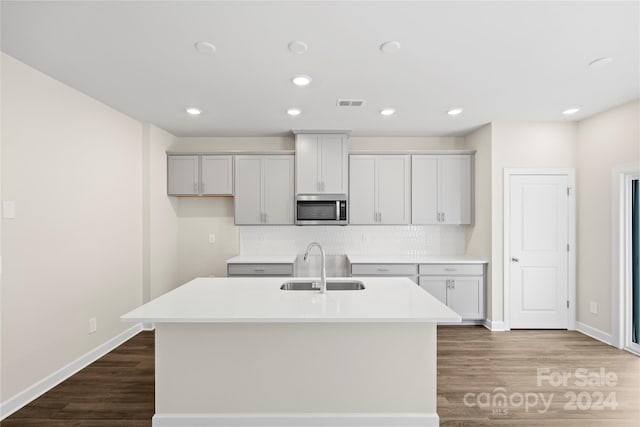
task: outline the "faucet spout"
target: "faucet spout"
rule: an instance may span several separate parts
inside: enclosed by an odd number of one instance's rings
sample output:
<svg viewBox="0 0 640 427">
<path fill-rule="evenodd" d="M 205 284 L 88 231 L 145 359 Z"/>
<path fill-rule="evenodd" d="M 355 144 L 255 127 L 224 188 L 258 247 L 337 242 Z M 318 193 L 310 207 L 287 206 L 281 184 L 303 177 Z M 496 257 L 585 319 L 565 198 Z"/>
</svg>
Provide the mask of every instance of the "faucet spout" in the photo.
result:
<svg viewBox="0 0 640 427">
<path fill-rule="evenodd" d="M 325 252 L 321 245 L 317 242 L 313 242 L 308 245 L 303 258 L 305 262 L 309 262 L 309 254 L 311 249 L 315 246 L 320 250 L 321 254 L 321 267 L 320 288 L 320 292 L 324 294 L 326 291 L 326 257 Z"/>
</svg>

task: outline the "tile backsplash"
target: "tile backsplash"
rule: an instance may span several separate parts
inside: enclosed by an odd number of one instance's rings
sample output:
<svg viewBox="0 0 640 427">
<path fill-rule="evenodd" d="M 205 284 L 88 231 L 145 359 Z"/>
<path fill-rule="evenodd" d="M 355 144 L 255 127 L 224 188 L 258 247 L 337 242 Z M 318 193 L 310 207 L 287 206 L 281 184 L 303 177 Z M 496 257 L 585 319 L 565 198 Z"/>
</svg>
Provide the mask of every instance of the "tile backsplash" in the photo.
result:
<svg viewBox="0 0 640 427">
<path fill-rule="evenodd" d="M 240 254 L 245 255 L 275 255 L 302 254 L 309 243 L 316 241 L 322 245 L 327 255 L 327 271 L 329 275 L 343 275 L 346 269 L 345 254 L 360 255 L 382 255 L 415 257 L 435 255 L 460 255 L 465 253 L 465 226 L 425 226 L 403 225 L 401 226 L 240 226 Z M 316 273 L 306 264 L 297 262 L 298 275 L 312 274 Z"/>
</svg>

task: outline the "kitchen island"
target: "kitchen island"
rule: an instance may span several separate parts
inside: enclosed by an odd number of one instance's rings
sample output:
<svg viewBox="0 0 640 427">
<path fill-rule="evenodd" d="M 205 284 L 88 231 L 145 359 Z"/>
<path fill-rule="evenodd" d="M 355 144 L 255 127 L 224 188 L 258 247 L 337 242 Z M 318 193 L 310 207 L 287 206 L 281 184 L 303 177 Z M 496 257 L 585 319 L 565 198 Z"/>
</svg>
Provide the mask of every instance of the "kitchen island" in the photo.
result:
<svg viewBox="0 0 640 427">
<path fill-rule="evenodd" d="M 459 322 L 461 317 L 407 278 L 361 278 L 365 290 L 329 290 L 324 295 L 316 291 L 280 290 L 282 283 L 292 278 L 198 278 L 122 316 L 126 322 L 155 323 L 156 412 L 153 418 L 153 426 L 388 426 L 437 426 L 436 399 L 436 322 Z"/>
</svg>

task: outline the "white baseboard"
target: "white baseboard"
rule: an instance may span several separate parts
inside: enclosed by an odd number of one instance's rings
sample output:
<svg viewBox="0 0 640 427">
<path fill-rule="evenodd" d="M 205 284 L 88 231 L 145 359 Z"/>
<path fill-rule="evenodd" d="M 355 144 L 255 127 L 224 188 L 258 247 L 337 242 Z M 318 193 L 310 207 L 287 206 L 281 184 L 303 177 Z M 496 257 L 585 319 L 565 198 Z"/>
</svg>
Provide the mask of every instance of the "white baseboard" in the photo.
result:
<svg viewBox="0 0 640 427">
<path fill-rule="evenodd" d="M 483 323 L 485 327 L 493 332 L 502 332 L 507 330 L 504 321 L 494 321 L 487 319 L 485 319 Z"/>
<path fill-rule="evenodd" d="M 317 414 L 311 413 L 279 413 L 235 414 L 157 414 L 153 416 L 152 427 L 269 427 L 439 427 L 439 416 L 435 413 L 344 413 L 330 414 L 321 413 Z"/>
<path fill-rule="evenodd" d="M 590 337 L 600 341 L 606 344 L 613 346 L 613 338 L 611 334 L 602 331 L 598 329 L 585 324 L 581 322 L 576 322 L 576 331 L 580 332 Z"/>
<path fill-rule="evenodd" d="M 141 324 L 137 324 L 116 336 L 56 371 L 50 375 L 37 382 L 0 404 L 0 420 L 4 419 L 53 388 L 76 373 L 100 358 L 143 330 Z"/>
<path fill-rule="evenodd" d="M 151 331 L 155 330 L 155 324 L 153 323 L 142 323 L 142 330 L 147 331 Z"/>
</svg>

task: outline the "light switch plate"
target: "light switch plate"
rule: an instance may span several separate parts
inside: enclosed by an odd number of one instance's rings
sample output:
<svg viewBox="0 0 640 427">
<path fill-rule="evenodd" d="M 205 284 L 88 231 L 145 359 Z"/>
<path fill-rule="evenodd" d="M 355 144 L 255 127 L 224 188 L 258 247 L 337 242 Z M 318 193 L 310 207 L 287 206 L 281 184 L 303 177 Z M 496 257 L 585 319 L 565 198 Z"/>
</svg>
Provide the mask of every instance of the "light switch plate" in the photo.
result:
<svg viewBox="0 0 640 427">
<path fill-rule="evenodd" d="M 15 202 L 11 201 L 4 201 L 2 206 L 3 212 L 3 218 L 8 219 L 14 219 L 15 217 Z"/>
</svg>

